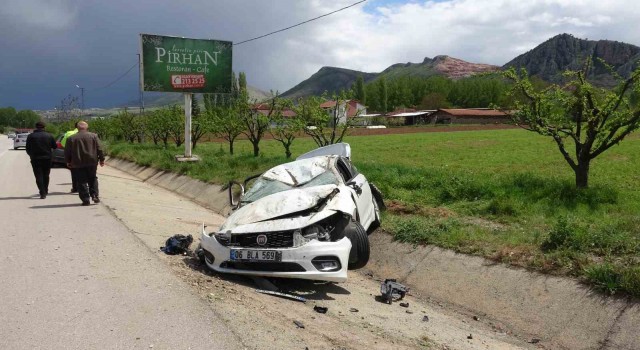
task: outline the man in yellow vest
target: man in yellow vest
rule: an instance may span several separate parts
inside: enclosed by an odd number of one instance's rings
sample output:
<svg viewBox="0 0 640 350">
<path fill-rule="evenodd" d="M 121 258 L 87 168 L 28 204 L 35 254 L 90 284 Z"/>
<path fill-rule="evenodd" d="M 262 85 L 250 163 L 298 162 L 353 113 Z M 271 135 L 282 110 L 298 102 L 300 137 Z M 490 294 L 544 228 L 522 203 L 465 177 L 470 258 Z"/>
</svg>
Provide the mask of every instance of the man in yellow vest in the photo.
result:
<svg viewBox="0 0 640 350">
<path fill-rule="evenodd" d="M 67 131 L 60 142 L 64 149 L 68 138 L 78 133 L 78 122 L 76 122 L 74 126 L 76 126 L 74 130 Z M 78 191 L 77 181 L 77 177 L 76 173 L 71 167 L 70 169 L 72 181 L 72 188 L 70 192 L 73 193 L 77 193 Z"/>
</svg>

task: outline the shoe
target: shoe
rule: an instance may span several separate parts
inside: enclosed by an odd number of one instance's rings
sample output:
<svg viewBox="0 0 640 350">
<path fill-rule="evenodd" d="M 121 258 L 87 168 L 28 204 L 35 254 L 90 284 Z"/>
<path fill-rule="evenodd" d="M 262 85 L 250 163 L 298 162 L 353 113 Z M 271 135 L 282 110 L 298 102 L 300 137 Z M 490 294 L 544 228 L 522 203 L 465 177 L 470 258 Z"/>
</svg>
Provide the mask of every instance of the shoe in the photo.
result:
<svg viewBox="0 0 640 350">
<path fill-rule="evenodd" d="M 90 205 L 90 201 L 83 201 L 82 204 L 82 206 L 88 206 Z"/>
<path fill-rule="evenodd" d="M 41 194 L 40 197 L 40 199 L 45 199 L 46 198 L 46 194 Z"/>
<path fill-rule="evenodd" d="M 94 203 L 100 203 L 100 200 L 98 196 L 93 196 L 92 199 Z"/>
<path fill-rule="evenodd" d="M 70 193 L 78 193 L 78 190 L 74 188 L 73 187 L 70 191 Z"/>
</svg>

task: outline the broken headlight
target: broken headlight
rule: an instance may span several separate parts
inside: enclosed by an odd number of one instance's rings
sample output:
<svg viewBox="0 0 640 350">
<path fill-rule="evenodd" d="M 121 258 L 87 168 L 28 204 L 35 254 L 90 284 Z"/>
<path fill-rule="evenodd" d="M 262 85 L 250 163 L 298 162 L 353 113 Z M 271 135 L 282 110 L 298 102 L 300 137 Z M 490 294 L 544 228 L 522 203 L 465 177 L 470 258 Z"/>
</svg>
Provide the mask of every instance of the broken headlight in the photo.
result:
<svg viewBox="0 0 640 350">
<path fill-rule="evenodd" d="M 336 241 L 344 237 L 343 231 L 350 221 L 350 217 L 341 213 L 336 213 L 336 214 L 302 229 L 300 233 L 302 238 L 306 239 L 308 241 L 315 239 L 322 241 Z M 294 235 L 294 241 L 295 239 L 295 233 Z"/>
</svg>

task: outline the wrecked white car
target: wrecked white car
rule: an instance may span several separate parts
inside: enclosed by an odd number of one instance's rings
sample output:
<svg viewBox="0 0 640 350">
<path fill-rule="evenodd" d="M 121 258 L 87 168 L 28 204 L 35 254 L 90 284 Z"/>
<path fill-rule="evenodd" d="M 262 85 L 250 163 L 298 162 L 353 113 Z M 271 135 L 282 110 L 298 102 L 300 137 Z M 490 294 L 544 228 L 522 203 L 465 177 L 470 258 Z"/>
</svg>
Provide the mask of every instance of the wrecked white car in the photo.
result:
<svg viewBox="0 0 640 350">
<path fill-rule="evenodd" d="M 215 271 L 240 274 L 344 282 L 347 278 L 347 270 L 361 268 L 367 264 L 370 255 L 368 235 L 380 225 L 380 210 L 383 206 L 382 195 L 350 162 L 350 146 L 343 143 L 320 148 L 298 157 L 296 161 L 277 166 L 260 175 L 247 179 L 244 185 L 230 186 L 229 197 L 234 210 L 217 232 L 208 233 L 203 225 L 201 242 L 205 264 Z M 253 181 L 251 188 L 245 193 L 245 187 L 249 181 Z M 239 202 L 234 200 L 235 192 L 240 192 Z"/>
</svg>

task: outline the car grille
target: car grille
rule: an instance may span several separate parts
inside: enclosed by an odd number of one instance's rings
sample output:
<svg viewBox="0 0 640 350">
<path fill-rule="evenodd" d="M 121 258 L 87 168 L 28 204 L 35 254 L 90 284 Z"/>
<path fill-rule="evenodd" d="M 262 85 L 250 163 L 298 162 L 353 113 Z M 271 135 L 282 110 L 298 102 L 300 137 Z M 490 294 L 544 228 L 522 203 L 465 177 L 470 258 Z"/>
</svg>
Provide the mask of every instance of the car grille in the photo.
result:
<svg viewBox="0 0 640 350">
<path fill-rule="evenodd" d="M 301 265 L 291 262 L 244 262 L 230 261 L 226 261 L 219 265 L 223 268 L 241 270 L 249 271 L 272 272 L 307 272 Z"/>
<path fill-rule="evenodd" d="M 255 248 L 282 248 L 293 247 L 293 231 L 281 231 L 279 232 L 256 233 L 240 234 L 232 234 L 231 236 L 224 234 L 220 234 L 216 235 L 216 238 L 220 244 L 230 247 Z M 257 237 L 264 234 L 267 238 L 267 242 L 263 245 L 259 245 L 257 242 Z"/>
</svg>

